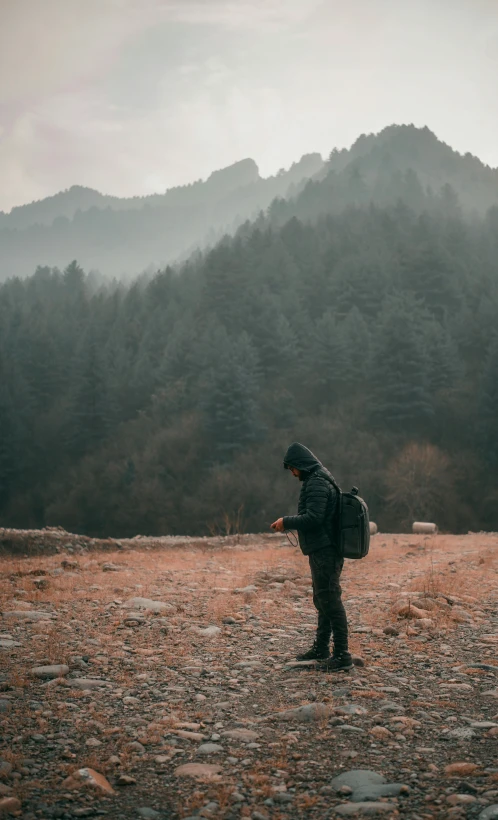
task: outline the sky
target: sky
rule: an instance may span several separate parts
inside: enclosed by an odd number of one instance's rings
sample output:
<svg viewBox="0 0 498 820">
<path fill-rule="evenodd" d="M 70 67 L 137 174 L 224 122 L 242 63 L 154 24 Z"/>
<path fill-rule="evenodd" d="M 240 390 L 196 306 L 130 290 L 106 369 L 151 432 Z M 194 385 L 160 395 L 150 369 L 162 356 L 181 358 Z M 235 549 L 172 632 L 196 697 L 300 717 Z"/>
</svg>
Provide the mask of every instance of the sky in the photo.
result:
<svg viewBox="0 0 498 820">
<path fill-rule="evenodd" d="M 498 166 L 498 0 L 327 0 L 11 0 L 0 0 L 0 209 L 5 211 L 78 184 L 119 196 L 143 195 L 207 177 L 212 171 L 249 156 L 255 159 L 264 177 L 316 150 L 326 157 L 333 148 L 349 147 L 361 133 L 377 132 L 391 123 L 426 125 L 457 151 L 473 153 L 492 167 Z"/>
</svg>

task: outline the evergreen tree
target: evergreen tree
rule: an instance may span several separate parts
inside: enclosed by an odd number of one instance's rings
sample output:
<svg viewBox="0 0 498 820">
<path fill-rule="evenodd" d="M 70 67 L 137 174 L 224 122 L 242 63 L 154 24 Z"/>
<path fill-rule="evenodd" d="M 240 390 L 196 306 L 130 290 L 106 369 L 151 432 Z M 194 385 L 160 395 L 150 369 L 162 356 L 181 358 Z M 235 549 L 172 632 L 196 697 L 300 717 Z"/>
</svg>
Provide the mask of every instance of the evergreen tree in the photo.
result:
<svg viewBox="0 0 498 820">
<path fill-rule="evenodd" d="M 216 369 L 212 368 L 203 403 L 206 432 L 213 443 L 213 461 L 225 462 L 231 460 L 236 454 L 257 441 L 262 434 L 262 428 L 259 418 L 257 364 L 256 354 L 247 334 L 243 333 L 239 337 L 229 340 L 229 345 L 220 351 Z"/>
<path fill-rule="evenodd" d="M 479 386 L 478 403 L 478 418 L 477 435 L 481 450 L 486 461 L 493 469 L 498 469 L 498 342 L 498 336 L 495 336 L 488 353 Z"/>
<path fill-rule="evenodd" d="M 430 361 L 423 331 L 423 314 L 418 304 L 412 299 L 392 297 L 387 302 L 380 318 L 378 332 L 373 351 L 372 375 L 373 379 L 370 404 L 371 416 L 376 424 L 408 437 L 418 432 L 425 431 L 433 413 L 432 403 L 429 388 Z"/>
</svg>

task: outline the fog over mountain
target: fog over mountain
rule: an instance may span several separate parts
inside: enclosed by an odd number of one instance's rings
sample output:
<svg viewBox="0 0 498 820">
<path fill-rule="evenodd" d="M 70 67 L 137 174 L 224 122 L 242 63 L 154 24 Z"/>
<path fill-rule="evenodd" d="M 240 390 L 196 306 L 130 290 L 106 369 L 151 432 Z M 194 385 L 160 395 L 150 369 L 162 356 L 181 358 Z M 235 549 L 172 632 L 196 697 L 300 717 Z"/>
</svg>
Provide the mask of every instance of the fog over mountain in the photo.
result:
<svg viewBox="0 0 498 820">
<path fill-rule="evenodd" d="M 416 208 L 429 190 L 436 197 L 447 185 L 446 196 L 454 194 L 465 211 L 481 213 L 498 202 L 498 170 L 490 168 L 468 153 L 463 156 L 442 142 L 428 129 L 409 126 L 388 126 L 377 135 L 361 135 L 349 149 L 333 150 L 325 163 L 319 154 L 309 154 L 275 176 L 262 179 L 255 160 L 247 159 L 211 174 L 208 179 L 145 197 L 117 198 L 78 185 L 47 199 L 12 209 L 9 214 L 0 213 L 0 278 L 30 275 L 39 264 L 63 268 L 75 257 L 85 269 L 96 269 L 106 276 L 132 276 L 146 269 L 157 269 L 180 259 L 197 248 L 211 245 L 225 233 L 233 233 L 245 220 L 254 218 L 276 200 L 273 208 L 289 218 L 295 214 L 309 219 L 321 213 L 337 211 L 357 202 L 385 204 L 402 197 Z M 282 199 L 288 203 L 284 209 L 277 203 Z"/>
</svg>

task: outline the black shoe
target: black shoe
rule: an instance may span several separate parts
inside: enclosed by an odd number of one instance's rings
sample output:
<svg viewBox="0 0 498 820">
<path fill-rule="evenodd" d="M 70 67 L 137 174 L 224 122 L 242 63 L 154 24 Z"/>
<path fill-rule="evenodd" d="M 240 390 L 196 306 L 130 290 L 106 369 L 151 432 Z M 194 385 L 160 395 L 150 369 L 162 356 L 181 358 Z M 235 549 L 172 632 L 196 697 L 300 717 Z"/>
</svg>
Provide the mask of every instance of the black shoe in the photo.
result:
<svg viewBox="0 0 498 820">
<path fill-rule="evenodd" d="M 353 668 L 353 662 L 351 654 L 348 652 L 344 652 L 338 655 L 333 655 L 318 665 L 318 669 L 322 671 L 335 672 L 347 671 Z"/>
<path fill-rule="evenodd" d="M 328 647 L 322 647 L 314 643 L 312 647 L 306 652 L 296 656 L 296 661 L 327 660 L 330 656 L 330 651 Z"/>
</svg>

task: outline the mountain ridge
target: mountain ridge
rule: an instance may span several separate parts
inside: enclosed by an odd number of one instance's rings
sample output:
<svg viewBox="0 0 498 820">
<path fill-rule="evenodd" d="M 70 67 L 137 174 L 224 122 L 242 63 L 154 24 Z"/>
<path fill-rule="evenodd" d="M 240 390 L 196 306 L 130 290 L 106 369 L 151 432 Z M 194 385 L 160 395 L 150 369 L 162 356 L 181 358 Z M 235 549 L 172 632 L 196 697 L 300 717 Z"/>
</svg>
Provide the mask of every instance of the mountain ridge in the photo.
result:
<svg viewBox="0 0 498 820">
<path fill-rule="evenodd" d="M 388 207 L 400 200 L 416 211 L 430 210 L 444 201 L 448 211 L 482 214 L 498 204 L 498 169 L 491 168 L 469 153 L 460 154 L 439 139 L 427 126 L 391 125 L 376 134 L 361 134 L 349 149 L 333 150 L 325 163 L 319 153 L 306 154 L 289 168 L 267 178 L 261 177 L 256 162 L 248 158 L 213 172 L 208 178 L 144 197 L 116 198 L 77 186 L 48 198 L 13 210 L 10 215 L 0 214 L 0 278 L 30 275 L 38 265 L 63 268 L 75 257 L 86 270 L 98 269 L 105 276 L 134 276 L 145 270 L 158 269 L 186 258 L 195 250 L 212 246 L 225 234 L 232 234 L 245 222 L 264 212 L 281 222 L 296 216 L 305 221 L 353 207 L 375 204 Z M 47 211 L 40 221 L 32 224 L 45 207 Z"/>
</svg>

